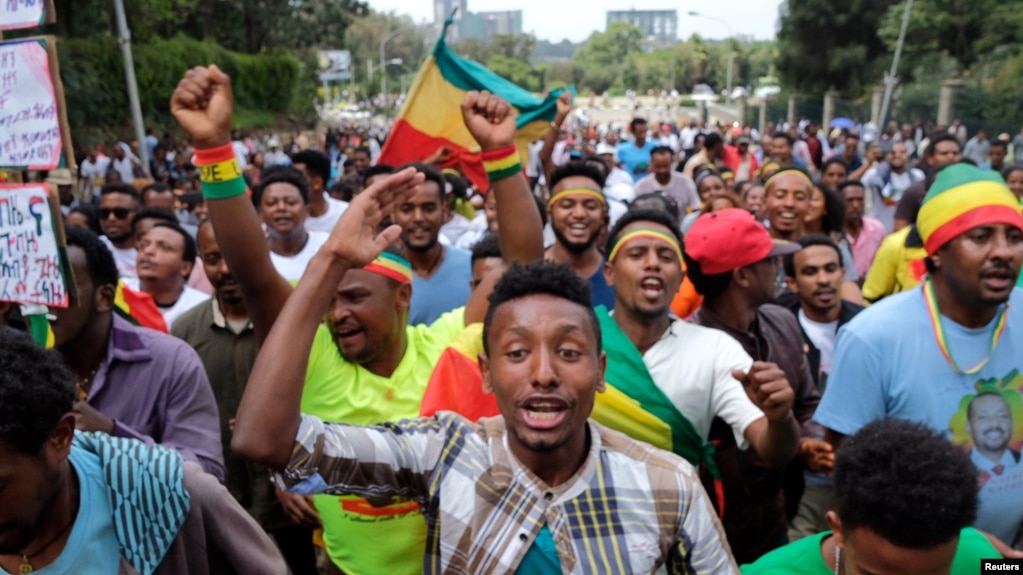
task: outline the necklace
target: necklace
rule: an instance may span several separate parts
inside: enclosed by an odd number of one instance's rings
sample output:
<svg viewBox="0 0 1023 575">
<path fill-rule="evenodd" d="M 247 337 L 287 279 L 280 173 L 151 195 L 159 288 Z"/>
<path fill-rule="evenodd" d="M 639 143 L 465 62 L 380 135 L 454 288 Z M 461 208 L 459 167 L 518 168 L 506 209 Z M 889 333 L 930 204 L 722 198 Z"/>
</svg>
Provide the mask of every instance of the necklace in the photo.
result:
<svg viewBox="0 0 1023 575">
<path fill-rule="evenodd" d="M 924 296 L 935 337 L 938 345 L 944 357 L 951 367 L 958 373 L 966 375 L 971 375 L 980 371 L 988 362 L 1005 330 L 1007 317 L 1008 302 L 1002 307 L 996 319 L 989 350 L 987 356 L 975 366 L 966 370 L 961 369 L 952 357 L 936 297 L 933 281 L 928 277 L 922 287 Z"/>
<path fill-rule="evenodd" d="M 835 548 L 835 566 L 834 575 L 840 575 L 841 569 L 840 570 L 841 554 L 841 549 L 836 543 Z"/>
<path fill-rule="evenodd" d="M 84 401 L 87 397 L 90 383 L 97 373 L 100 366 L 98 364 L 97 367 L 92 370 L 88 376 L 76 381 L 76 386 L 80 399 Z"/>
<path fill-rule="evenodd" d="M 76 508 L 69 521 L 52 539 L 35 552 L 30 554 L 26 553 L 22 553 L 22 561 L 19 567 L 19 571 L 21 575 L 25 575 L 34 572 L 35 570 L 29 559 L 37 556 L 45 551 L 63 536 L 74 524 L 77 514 Z"/>
</svg>

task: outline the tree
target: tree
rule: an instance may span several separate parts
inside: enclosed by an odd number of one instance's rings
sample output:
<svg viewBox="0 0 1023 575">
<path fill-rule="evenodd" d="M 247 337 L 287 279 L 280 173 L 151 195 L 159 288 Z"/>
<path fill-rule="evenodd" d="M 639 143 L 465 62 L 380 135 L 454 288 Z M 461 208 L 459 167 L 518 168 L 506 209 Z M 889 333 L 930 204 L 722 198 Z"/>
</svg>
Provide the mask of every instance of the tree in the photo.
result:
<svg viewBox="0 0 1023 575">
<path fill-rule="evenodd" d="M 631 56 L 641 52 L 640 41 L 643 36 L 641 31 L 630 23 L 621 21 L 610 24 L 605 32 L 593 32 L 587 41 L 573 56 L 572 61 L 587 69 L 606 68 L 618 66 L 629 61 Z"/>
<path fill-rule="evenodd" d="M 914 0 L 907 29 L 903 55 L 904 63 L 903 67 L 911 77 L 918 68 L 933 66 L 937 57 L 946 56 L 954 61 L 960 73 L 965 72 L 981 58 L 992 51 L 998 44 L 1015 40 L 1012 25 L 1020 22 L 1018 5 L 1009 11 L 995 0 Z M 887 8 L 880 35 L 893 52 L 895 48 L 905 9 L 905 1 Z"/>
<path fill-rule="evenodd" d="M 512 82 L 522 88 L 529 91 L 539 91 L 539 79 L 537 73 L 529 64 L 518 59 L 508 57 L 501 54 L 496 54 L 487 61 L 486 66 L 494 73 Z"/>
<path fill-rule="evenodd" d="M 888 47 L 877 33 L 889 7 L 895 4 L 896 0 L 861 0 L 845 2 L 834 2 L 830 0 L 788 0 L 780 7 L 781 27 L 777 36 L 778 50 L 777 69 L 784 85 L 807 94 L 819 95 L 832 88 L 845 92 L 858 94 L 881 80 L 885 64 L 891 61 Z"/>
</svg>

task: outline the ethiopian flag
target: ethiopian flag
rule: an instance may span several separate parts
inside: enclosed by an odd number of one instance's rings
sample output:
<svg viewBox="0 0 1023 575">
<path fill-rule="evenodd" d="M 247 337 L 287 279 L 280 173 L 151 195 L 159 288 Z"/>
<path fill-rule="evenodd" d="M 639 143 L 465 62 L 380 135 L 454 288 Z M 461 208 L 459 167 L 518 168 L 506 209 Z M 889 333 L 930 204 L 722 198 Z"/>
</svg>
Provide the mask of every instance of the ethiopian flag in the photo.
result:
<svg viewBox="0 0 1023 575">
<path fill-rule="evenodd" d="M 492 394 L 484 394 L 482 386 L 482 376 L 478 362 L 478 355 L 483 352 L 482 337 L 483 323 L 475 323 L 468 326 L 464 330 L 443 353 L 435 366 L 423 398 L 420 409 L 420 415 L 430 417 L 441 411 L 452 411 L 476 422 L 481 418 L 499 415 L 496 400 Z"/>
<path fill-rule="evenodd" d="M 452 150 L 451 157 L 441 168 L 458 168 L 482 191 L 489 189 L 489 182 L 480 157 L 480 148 L 464 124 L 461 112 L 461 104 L 467 92 L 486 90 L 503 98 L 517 110 L 517 133 L 516 140 L 523 165 L 528 161 L 527 145 L 544 137 L 556 115 L 556 99 L 566 88 L 555 90 L 542 99 L 495 74 L 480 64 L 461 57 L 450 50 L 445 41 L 447 27 L 454 21 L 448 20 L 440 38 L 419 71 L 405 102 L 381 152 L 378 162 L 395 166 L 421 160 L 445 146 Z"/>
<path fill-rule="evenodd" d="M 153 299 L 149 294 L 131 289 L 124 284 L 123 280 L 119 280 L 115 290 L 114 310 L 118 315 L 135 325 L 156 330 L 164 333 L 168 332 L 167 326 L 159 309 Z"/>
</svg>

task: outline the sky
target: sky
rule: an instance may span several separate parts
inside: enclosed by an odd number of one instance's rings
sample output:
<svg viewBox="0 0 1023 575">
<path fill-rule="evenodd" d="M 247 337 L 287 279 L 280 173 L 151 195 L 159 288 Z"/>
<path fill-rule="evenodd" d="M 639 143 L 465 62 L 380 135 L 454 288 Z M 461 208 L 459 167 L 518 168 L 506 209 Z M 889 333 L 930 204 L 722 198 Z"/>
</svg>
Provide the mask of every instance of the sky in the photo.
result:
<svg viewBox="0 0 1023 575">
<path fill-rule="evenodd" d="M 778 7 L 782 0 L 720 0 L 716 2 L 698 2 L 694 0 L 643 0 L 638 3 L 625 3 L 620 0 L 468 0 L 469 11 L 523 10 L 523 32 L 534 34 L 538 38 L 556 42 L 566 38 L 575 43 L 584 40 L 594 31 L 603 31 L 606 26 L 606 10 L 636 10 L 677 9 L 679 16 L 679 36 L 683 41 L 695 32 L 708 39 L 722 39 L 729 36 L 729 29 L 723 24 L 711 19 L 688 16 L 688 11 L 696 11 L 704 15 L 727 21 L 736 35 L 750 35 L 757 39 L 769 39 L 775 37 Z M 433 22 L 433 0 L 368 0 L 368 5 L 376 11 L 408 14 L 417 22 Z"/>
</svg>

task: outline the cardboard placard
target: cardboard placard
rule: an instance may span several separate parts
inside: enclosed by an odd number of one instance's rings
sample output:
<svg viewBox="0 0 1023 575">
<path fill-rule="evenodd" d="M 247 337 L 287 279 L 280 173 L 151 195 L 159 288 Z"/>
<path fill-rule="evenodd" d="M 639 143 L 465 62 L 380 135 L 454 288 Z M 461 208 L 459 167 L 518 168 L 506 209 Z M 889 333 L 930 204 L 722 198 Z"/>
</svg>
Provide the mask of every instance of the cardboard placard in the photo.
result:
<svg viewBox="0 0 1023 575">
<path fill-rule="evenodd" d="M 0 43 L 0 167 L 41 170 L 48 170 L 62 166 L 74 168 L 73 152 L 68 144 L 71 140 L 68 126 L 54 38 L 48 36 Z"/>
<path fill-rule="evenodd" d="M 56 192 L 44 184 L 0 184 L 0 301 L 39 304 L 58 307 L 67 307 L 77 300 L 73 292 L 76 286 L 67 256 L 66 243 Z"/>
<path fill-rule="evenodd" d="M 40 26 L 45 23 L 54 23 L 56 18 L 53 0 L 1 0 L 0 5 L 0 30 L 8 30 Z"/>
</svg>

